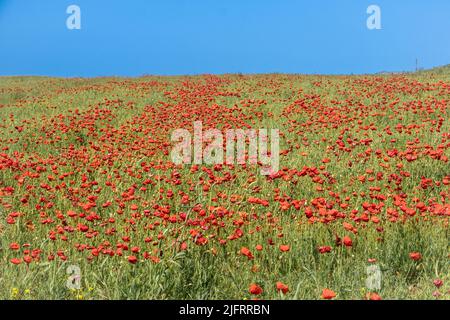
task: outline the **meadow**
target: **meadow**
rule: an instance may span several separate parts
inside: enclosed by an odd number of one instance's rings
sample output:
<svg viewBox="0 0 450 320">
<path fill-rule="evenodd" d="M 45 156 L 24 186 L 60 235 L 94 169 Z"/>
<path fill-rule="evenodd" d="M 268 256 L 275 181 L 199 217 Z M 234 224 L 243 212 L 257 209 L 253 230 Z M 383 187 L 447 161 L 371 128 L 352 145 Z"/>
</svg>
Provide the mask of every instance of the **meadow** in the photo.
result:
<svg viewBox="0 0 450 320">
<path fill-rule="evenodd" d="M 0 299 L 374 299 L 450 299 L 449 243 L 450 185 L 450 72 L 420 72 L 407 74 L 344 76 L 292 75 L 209 75 L 172 77 L 150 76 L 135 78 L 100 78 L 0 77 Z M 280 130 L 280 170 L 267 176 L 261 175 L 259 165 L 175 165 L 170 158 L 172 131 L 179 128 L 191 129 L 195 120 L 210 128 L 275 128 Z"/>
</svg>

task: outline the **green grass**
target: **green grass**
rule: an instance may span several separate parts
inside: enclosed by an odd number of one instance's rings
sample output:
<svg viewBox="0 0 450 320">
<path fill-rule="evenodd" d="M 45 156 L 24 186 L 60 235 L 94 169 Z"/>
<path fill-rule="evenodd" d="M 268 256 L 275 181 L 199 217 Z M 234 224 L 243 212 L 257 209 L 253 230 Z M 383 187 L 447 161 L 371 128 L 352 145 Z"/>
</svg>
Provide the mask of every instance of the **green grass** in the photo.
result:
<svg viewBox="0 0 450 320">
<path fill-rule="evenodd" d="M 448 214 L 433 215 L 434 203 L 448 207 L 450 192 L 444 181 L 450 179 L 449 162 L 431 157 L 428 151 L 441 149 L 443 156 L 450 157 L 449 76 L 442 68 L 437 72 L 384 76 L 323 76 L 279 75 L 62 79 L 42 77 L 0 77 L 0 216 L 0 299 L 250 299 L 249 286 L 255 282 L 264 289 L 261 299 L 319 299 L 324 288 L 333 289 L 339 299 L 365 299 L 370 289 L 366 287 L 367 268 L 375 263 L 382 271 L 382 287 L 376 292 L 384 299 L 435 299 L 432 292 L 439 291 L 441 299 L 449 299 L 449 245 Z M 280 169 L 300 171 L 304 167 L 316 167 L 319 173 L 316 177 L 292 175 L 270 181 L 254 167 L 226 167 L 214 173 L 216 180 L 201 170 L 192 173 L 190 166 L 174 168 L 168 154 L 171 129 L 188 127 L 197 119 L 218 127 L 226 123 L 238 128 L 244 123 L 256 128 L 278 128 L 283 135 L 279 150 L 291 150 L 280 159 Z M 132 238 L 122 256 L 92 255 L 91 248 L 79 252 L 76 244 L 117 249 L 124 235 Z M 181 222 L 169 223 L 167 217 L 154 215 L 157 205 L 171 207 L 171 215 L 184 213 L 204 226 Z M 67 268 L 73 264 L 81 269 L 81 288 L 73 291 L 67 287 Z M 27 249 L 41 249 L 40 258 L 30 263 L 12 264 L 11 259 L 24 257 Z M 358 220 L 367 204 L 381 205 L 378 213 L 369 213 L 369 218 L 378 217 L 380 222 Z M 401 211 L 402 205 L 412 208 L 421 201 L 429 210 L 411 217 Z M 327 203 L 313 209 L 316 222 L 307 218 L 304 210 L 320 198 Z M 345 215 L 325 223 L 319 207 L 330 213 L 332 208 Z M 282 210 L 280 202 L 284 200 L 306 203 L 301 209 Z M 221 244 L 219 240 L 234 234 L 237 228 L 242 229 L 243 237 Z M 267 207 L 246 202 L 250 196 L 270 200 Z M 69 210 L 98 217 L 91 221 L 83 217 L 71 218 L 66 215 Z M 353 242 L 351 247 L 335 244 L 336 237 L 350 236 Z M 209 241 L 199 246 L 190 233 L 197 230 Z M 290 286 L 287 295 L 276 291 L 278 280 Z M 78 230 L 79 224 L 86 224 L 94 234 L 90 237 Z M 239 252 L 242 247 L 249 248 L 255 258 L 250 260 Z M 9 249 L 12 242 L 31 245 L 17 251 Z M 387 208 L 398 210 L 399 220 L 391 221 Z M 414 149 L 419 159 L 407 162 L 406 153 Z M 229 213 L 222 216 L 207 209 L 212 205 Z M 23 214 L 10 224 L 6 220 L 14 211 Z M 331 253 L 319 254 L 318 246 L 332 246 Z M 422 259 L 414 262 L 409 256 L 411 252 L 420 252 Z M 432 186 L 421 188 L 422 177 L 431 179 Z M 197 203 L 207 212 L 204 217 L 193 209 Z M 131 255 L 138 256 L 139 262 L 131 265 L 126 258 Z M 355 233 L 344 229 L 344 221 L 358 229 Z M 189 196 L 190 203 L 183 203 L 180 191 Z M 436 278 L 445 284 L 438 290 L 433 283 Z M 393 148 L 401 154 L 391 157 L 386 154 Z M 347 151 L 339 149 L 337 140 L 343 140 Z M 280 252 L 279 245 L 289 245 L 289 252 Z M 92 209 L 82 209 L 88 202 L 97 204 Z M 189 245 L 185 251 L 178 248 L 181 241 Z M 157 261 L 142 258 L 145 251 Z M 140 253 L 130 253 L 132 246 L 139 247 Z M 57 251 L 63 252 L 66 259 L 59 259 Z M 135 189 L 132 198 L 127 193 L 131 187 Z M 239 195 L 238 201 L 230 201 L 233 195 Z M 404 204 L 395 203 L 404 195 Z M 262 252 L 255 249 L 256 245 L 263 245 Z M 165 196 L 170 188 L 174 197 Z"/>
</svg>

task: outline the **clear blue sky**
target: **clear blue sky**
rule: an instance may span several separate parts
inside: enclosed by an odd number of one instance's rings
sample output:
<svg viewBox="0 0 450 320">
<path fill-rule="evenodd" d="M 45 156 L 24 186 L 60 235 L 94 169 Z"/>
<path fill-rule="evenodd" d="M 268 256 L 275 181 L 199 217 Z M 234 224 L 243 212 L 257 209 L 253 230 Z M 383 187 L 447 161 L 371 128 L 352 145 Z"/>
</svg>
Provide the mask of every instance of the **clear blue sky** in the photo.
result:
<svg viewBox="0 0 450 320">
<path fill-rule="evenodd" d="M 384 71 L 413 70 L 418 57 L 420 66 L 426 68 L 450 63 L 450 0 L 444 0 L 291 0 L 133 0 L 123 1 L 89 0 L 26 0 L 0 0 L 0 75 L 102 76 L 109 75 L 135 76 L 145 74 L 251 73 L 283 72 L 288 73 L 370 73 Z M 76 3 L 81 9 L 81 30 L 66 29 L 66 7 Z M 370 30 L 366 27 L 367 7 L 373 3 L 381 7 L 381 30 Z"/>
</svg>

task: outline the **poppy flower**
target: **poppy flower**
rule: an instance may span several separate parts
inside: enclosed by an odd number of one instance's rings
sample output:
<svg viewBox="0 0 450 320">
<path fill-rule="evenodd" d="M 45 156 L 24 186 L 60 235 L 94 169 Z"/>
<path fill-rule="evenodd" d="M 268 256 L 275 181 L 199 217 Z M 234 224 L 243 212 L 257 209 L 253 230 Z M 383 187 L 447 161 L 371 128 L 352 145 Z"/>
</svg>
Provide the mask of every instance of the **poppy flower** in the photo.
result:
<svg viewBox="0 0 450 320">
<path fill-rule="evenodd" d="M 343 238 L 343 242 L 345 246 L 350 247 L 353 245 L 352 239 L 348 236 L 344 236 Z"/>
<path fill-rule="evenodd" d="M 252 260 L 254 257 L 249 249 L 245 247 L 242 247 L 240 253 L 241 251 L 241 254 L 245 256 L 250 260 Z"/>
<path fill-rule="evenodd" d="M 368 295 L 368 299 L 370 300 L 379 301 L 377 300 L 382 300 L 381 296 L 380 296 L 376 293 L 369 293 Z"/>
<path fill-rule="evenodd" d="M 280 248 L 280 251 L 284 252 L 288 252 L 290 250 L 290 246 L 288 245 L 280 245 L 279 250 Z"/>
<path fill-rule="evenodd" d="M 21 263 L 22 262 L 21 259 L 16 258 L 12 258 L 10 261 L 11 263 L 17 265 Z"/>
<path fill-rule="evenodd" d="M 443 281 L 441 279 L 437 279 L 433 281 L 433 284 L 438 288 L 439 288 L 443 285 Z"/>
<path fill-rule="evenodd" d="M 138 260 L 136 256 L 132 255 L 128 257 L 128 262 L 131 262 L 129 263 L 133 264 L 137 263 Z"/>
<path fill-rule="evenodd" d="M 132 247 L 131 250 L 133 253 L 139 253 L 140 249 L 139 247 Z"/>
<path fill-rule="evenodd" d="M 285 284 L 281 282 L 277 282 L 276 285 L 277 292 L 278 291 L 280 291 L 284 294 L 286 294 L 289 290 L 288 286 Z"/>
<path fill-rule="evenodd" d="M 250 294 L 255 295 L 259 295 L 263 293 L 263 289 L 259 286 L 258 285 L 253 283 L 253 284 L 250 285 L 249 290 Z"/>
<path fill-rule="evenodd" d="M 440 292 L 436 290 L 437 291 L 435 291 L 431 294 L 436 298 L 438 298 L 442 295 L 441 294 Z"/>
<path fill-rule="evenodd" d="M 321 297 L 323 298 L 321 299 L 325 299 L 327 300 L 332 299 L 336 297 L 336 293 L 333 291 L 327 288 L 323 289 Z"/>
<path fill-rule="evenodd" d="M 11 243 L 10 245 L 10 249 L 13 250 L 18 250 L 20 249 L 20 245 L 17 243 Z"/>
<path fill-rule="evenodd" d="M 409 255 L 409 256 L 412 260 L 417 261 L 421 260 L 422 256 L 419 252 L 411 252 Z"/>
<path fill-rule="evenodd" d="M 320 253 L 322 254 L 331 252 L 332 248 L 329 246 L 322 246 L 318 247 L 319 254 Z"/>
</svg>

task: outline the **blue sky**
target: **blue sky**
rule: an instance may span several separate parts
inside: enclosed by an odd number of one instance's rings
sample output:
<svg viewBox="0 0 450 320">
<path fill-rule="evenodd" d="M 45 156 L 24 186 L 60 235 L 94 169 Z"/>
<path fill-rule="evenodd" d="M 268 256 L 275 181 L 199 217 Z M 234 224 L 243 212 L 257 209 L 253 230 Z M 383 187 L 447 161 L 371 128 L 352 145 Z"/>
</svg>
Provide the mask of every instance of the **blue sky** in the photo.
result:
<svg viewBox="0 0 450 320">
<path fill-rule="evenodd" d="M 145 74 L 159 74 L 163 75 L 213 73 L 312 73 L 331 74 L 370 73 L 384 71 L 414 70 L 416 57 L 420 66 L 426 68 L 450 63 L 450 0 L 312 0 L 308 1 L 294 0 L 133 0 L 123 1 L 89 0 L 42 0 L 36 1 L 14 0 L 0 0 L 0 75 L 103 76 L 111 75 L 134 76 Z M 376 3 L 381 9 L 381 30 L 370 30 L 366 27 L 367 7 Z M 72 3 L 81 8 L 81 30 L 70 30 L 66 28 L 67 8 Z"/>
</svg>

